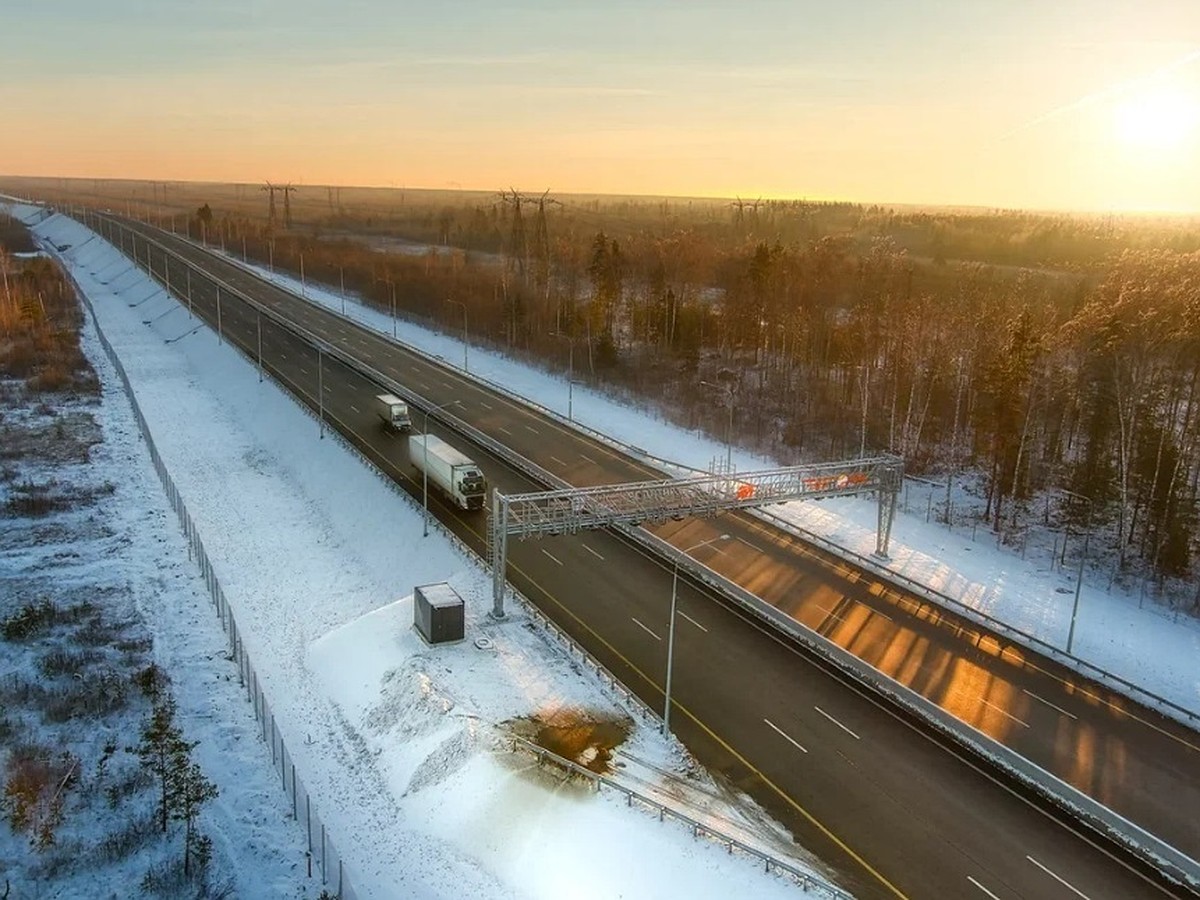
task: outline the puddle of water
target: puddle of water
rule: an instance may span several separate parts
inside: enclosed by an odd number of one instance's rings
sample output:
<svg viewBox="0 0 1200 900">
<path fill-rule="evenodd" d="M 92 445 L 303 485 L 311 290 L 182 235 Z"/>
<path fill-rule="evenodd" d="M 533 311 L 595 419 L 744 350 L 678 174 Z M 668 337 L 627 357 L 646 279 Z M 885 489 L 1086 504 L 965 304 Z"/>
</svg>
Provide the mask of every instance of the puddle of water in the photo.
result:
<svg viewBox="0 0 1200 900">
<path fill-rule="evenodd" d="M 633 724 L 628 718 L 613 718 L 592 711 L 577 709 L 565 709 L 545 715 L 537 714 L 512 720 L 506 723 L 513 733 L 579 765 L 599 774 L 606 774 L 612 771 L 611 763 L 613 751 L 627 739 Z"/>
</svg>

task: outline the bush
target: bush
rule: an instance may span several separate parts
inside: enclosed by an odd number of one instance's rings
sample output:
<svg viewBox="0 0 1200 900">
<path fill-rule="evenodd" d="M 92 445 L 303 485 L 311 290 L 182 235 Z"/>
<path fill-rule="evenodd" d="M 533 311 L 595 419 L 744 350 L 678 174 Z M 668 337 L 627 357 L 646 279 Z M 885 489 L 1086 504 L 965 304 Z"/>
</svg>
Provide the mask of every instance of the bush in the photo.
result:
<svg viewBox="0 0 1200 900">
<path fill-rule="evenodd" d="M 105 835 L 95 847 L 93 851 L 94 858 L 98 864 L 108 864 L 125 859 L 158 836 L 154 815 L 145 815 L 128 822 L 117 830 Z"/>
<path fill-rule="evenodd" d="M 15 641 L 27 640 L 45 631 L 56 621 L 59 609 L 48 599 L 45 598 L 25 605 L 16 613 L 0 622 L 0 632 L 6 640 Z"/>
<path fill-rule="evenodd" d="M 102 654 L 94 650 L 83 650 L 77 651 L 62 649 L 55 649 L 38 659 L 38 669 L 45 676 L 49 678 L 65 675 L 72 675 L 84 672 L 92 664 L 104 658 Z"/>
</svg>

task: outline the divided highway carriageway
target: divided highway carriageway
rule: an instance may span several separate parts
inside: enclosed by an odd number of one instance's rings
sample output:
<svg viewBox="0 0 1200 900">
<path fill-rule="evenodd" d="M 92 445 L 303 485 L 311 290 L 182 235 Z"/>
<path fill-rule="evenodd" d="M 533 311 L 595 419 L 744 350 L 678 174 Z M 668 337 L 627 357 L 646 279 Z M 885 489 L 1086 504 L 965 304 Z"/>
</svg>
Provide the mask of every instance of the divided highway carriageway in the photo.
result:
<svg viewBox="0 0 1200 900">
<path fill-rule="evenodd" d="M 1150 866 L 855 678 L 803 643 L 785 636 L 710 587 L 681 578 L 673 680 L 672 729 L 699 761 L 765 806 L 823 861 L 838 882 L 860 898 L 1108 898 L 1195 897 Z M 732 538 L 696 549 L 696 560 L 987 736 L 1088 795 L 1192 860 L 1200 859 L 1200 735 L 1175 721 L 883 581 L 744 511 L 645 527 L 679 549 L 729 534 Z M 454 421 L 465 423 L 572 485 L 584 486 L 662 478 L 652 467 L 454 369 L 258 278 L 246 269 L 170 233 L 110 215 L 87 214 L 86 220 L 186 302 L 189 278 L 193 313 L 218 327 L 215 280 L 221 282 L 220 331 L 254 360 L 261 334 L 263 368 L 315 410 L 320 379 L 326 422 L 419 501 L 420 477 L 407 461 L 405 437 L 382 431 L 370 401 L 381 388 L 358 369 L 376 370 L 415 395 L 417 432 L 426 409 L 457 401 L 457 406 L 430 415 L 430 429 L 469 453 L 495 488 L 512 495 L 544 488 L 453 430 Z M 599 531 L 509 545 L 509 581 L 653 708 L 662 711 L 671 577 L 669 564 L 616 532 Z M 481 556 L 487 551 L 485 514 L 461 512 L 431 494 L 431 512 Z M 339 351 L 322 356 L 284 321 Z M 238 296 L 251 298 L 271 315 L 262 314 Z"/>
</svg>

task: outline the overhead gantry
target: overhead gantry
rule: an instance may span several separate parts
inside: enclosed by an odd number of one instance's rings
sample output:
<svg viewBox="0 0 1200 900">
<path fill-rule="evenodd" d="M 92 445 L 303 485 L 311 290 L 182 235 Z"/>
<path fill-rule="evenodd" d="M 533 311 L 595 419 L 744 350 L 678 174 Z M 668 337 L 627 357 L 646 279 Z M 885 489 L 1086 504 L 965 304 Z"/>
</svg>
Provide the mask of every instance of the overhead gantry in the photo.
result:
<svg viewBox="0 0 1200 900">
<path fill-rule="evenodd" d="M 758 507 L 801 499 L 812 499 L 875 492 L 879 499 L 875 555 L 886 558 L 897 499 L 903 476 L 903 462 L 900 457 L 888 456 L 743 473 L 714 473 L 680 478 L 581 488 L 570 488 L 511 495 L 494 491 L 488 531 L 488 554 L 494 577 L 494 617 L 503 619 L 508 537 L 527 538 L 578 533 L 587 530 L 714 515 L 727 510 Z"/>
</svg>

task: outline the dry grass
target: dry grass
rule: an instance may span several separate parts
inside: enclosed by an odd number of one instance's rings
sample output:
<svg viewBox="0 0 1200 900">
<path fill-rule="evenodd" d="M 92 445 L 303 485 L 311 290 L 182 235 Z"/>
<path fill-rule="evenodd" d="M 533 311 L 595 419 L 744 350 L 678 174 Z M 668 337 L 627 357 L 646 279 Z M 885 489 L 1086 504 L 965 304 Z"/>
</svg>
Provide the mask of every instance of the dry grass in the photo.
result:
<svg viewBox="0 0 1200 900">
<path fill-rule="evenodd" d="M 98 392 L 98 381 L 79 345 L 79 331 L 82 321 L 81 310 L 73 291 L 56 263 L 43 257 L 16 259 L 0 248 L 0 376 L 23 380 L 28 390 L 39 393 L 71 391 L 89 393 Z M 20 232 L 28 242 L 28 232 L 12 219 L 0 216 L 0 246 L 24 246 L 12 236 Z"/>
</svg>

